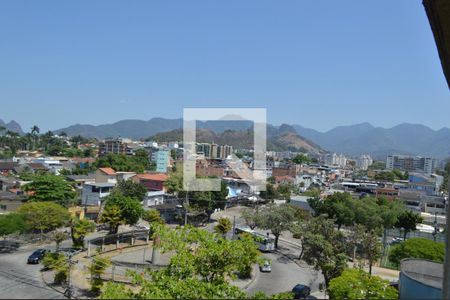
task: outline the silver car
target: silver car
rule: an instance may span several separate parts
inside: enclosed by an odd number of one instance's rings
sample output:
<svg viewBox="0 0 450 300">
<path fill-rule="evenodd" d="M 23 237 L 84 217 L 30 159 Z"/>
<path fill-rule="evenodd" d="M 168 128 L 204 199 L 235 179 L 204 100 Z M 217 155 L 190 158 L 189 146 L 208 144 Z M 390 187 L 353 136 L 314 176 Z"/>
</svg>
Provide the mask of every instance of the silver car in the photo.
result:
<svg viewBox="0 0 450 300">
<path fill-rule="evenodd" d="M 269 262 L 267 261 L 265 261 L 263 265 L 260 266 L 260 271 L 263 272 L 271 272 L 271 266 Z"/>
</svg>

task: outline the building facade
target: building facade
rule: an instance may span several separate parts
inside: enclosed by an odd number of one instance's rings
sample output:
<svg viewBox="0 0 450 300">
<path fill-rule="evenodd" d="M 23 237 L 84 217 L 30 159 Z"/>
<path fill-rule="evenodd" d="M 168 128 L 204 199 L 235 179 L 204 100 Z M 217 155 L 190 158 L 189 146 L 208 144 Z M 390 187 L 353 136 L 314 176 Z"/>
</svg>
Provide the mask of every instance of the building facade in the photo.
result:
<svg viewBox="0 0 450 300">
<path fill-rule="evenodd" d="M 436 168 L 438 163 L 436 159 L 429 157 L 412 156 L 402 155 L 388 155 L 386 161 L 386 169 L 391 170 L 395 169 L 403 171 L 414 172 L 419 172 L 428 174 L 432 174 Z"/>
</svg>

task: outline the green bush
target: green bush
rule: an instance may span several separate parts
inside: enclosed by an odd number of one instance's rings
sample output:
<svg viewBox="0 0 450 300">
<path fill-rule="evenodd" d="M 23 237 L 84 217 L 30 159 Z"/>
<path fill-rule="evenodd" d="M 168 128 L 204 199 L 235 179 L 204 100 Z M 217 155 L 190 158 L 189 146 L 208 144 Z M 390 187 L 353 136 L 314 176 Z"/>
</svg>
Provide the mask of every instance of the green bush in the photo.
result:
<svg viewBox="0 0 450 300">
<path fill-rule="evenodd" d="M 445 253 L 445 244 L 422 238 L 411 238 L 397 245 L 392 248 L 389 254 L 389 259 L 394 265 L 399 266 L 402 259 L 409 258 L 426 259 L 438 262 L 443 262 Z"/>
</svg>

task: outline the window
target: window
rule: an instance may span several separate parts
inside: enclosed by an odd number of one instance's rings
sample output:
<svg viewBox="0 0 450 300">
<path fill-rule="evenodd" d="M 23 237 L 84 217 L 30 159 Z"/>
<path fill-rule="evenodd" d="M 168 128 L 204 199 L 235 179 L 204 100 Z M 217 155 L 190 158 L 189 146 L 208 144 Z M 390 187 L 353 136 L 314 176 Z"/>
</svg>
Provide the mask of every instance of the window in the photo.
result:
<svg viewBox="0 0 450 300">
<path fill-rule="evenodd" d="M 7 206 L 2 204 L 1 206 L 0 204 L 0 209 L 2 210 L 6 210 L 7 208 Z"/>
</svg>

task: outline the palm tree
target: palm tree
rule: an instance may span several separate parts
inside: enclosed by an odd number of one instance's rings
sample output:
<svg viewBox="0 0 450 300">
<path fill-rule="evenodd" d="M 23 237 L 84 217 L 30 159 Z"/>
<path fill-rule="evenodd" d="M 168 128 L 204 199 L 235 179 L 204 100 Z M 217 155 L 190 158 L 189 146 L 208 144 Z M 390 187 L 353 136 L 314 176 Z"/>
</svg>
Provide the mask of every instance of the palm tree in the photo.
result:
<svg viewBox="0 0 450 300">
<path fill-rule="evenodd" d="M 33 137 L 34 142 L 33 145 L 33 150 L 35 150 L 37 142 L 39 138 L 40 128 L 38 126 L 34 125 L 31 129 L 31 134 Z"/>
</svg>

